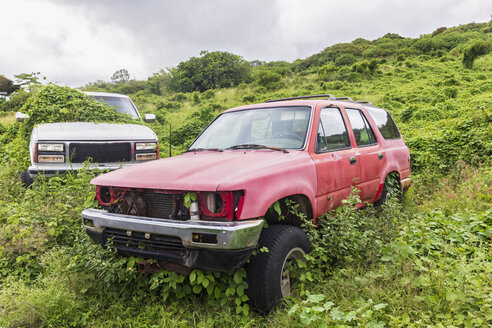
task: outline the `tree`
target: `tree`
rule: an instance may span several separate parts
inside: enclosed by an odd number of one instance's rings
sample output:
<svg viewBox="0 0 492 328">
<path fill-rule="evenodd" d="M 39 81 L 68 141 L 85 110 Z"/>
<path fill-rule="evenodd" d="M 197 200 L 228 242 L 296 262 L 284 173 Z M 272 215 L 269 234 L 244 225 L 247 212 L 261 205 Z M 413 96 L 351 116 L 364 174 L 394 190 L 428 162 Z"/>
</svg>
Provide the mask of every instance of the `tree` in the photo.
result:
<svg viewBox="0 0 492 328">
<path fill-rule="evenodd" d="M 34 88 L 42 84 L 39 80 L 40 76 L 40 72 L 34 72 L 30 73 L 23 73 L 13 76 L 17 79 L 15 84 L 20 86 L 23 87 L 27 87 L 28 91 L 33 91 Z M 42 77 L 43 80 L 46 80 L 46 77 Z"/>
<path fill-rule="evenodd" d="M 464 55 L 463 60 L 462 62 L 465 68 L 469 68 L 470 69 L 473 67 L 474 61 L 476 58 L 482 55 L 488 54 L 491 50 L 492 47 L 490 42 L 488 42 L 480 40 L 473 43 L 468 46 L 464 49 Z"/>
<path fill-rule="evenodd" d="M 130 79 L 130 75 L 128 71 L 125 69 L 121 69 L 117 71 L 112 75 L 111 80 L 114 84 L 123 84 L 128 83 Z"/>
<path fill-rule="evenodd" d="M 6 92 L 7 94 L 8 95 L 17 90 L 21 86 L 13 84 L 13 81 L 7 78 L 2 75 L 0 75 L 0 92 Z"/>
<path fill-rule="evenodd" d="M 165 87 L 169 85 L 171 77 L 168 68 L 167 70 L 161 69 L 159 72 L 155 73 L 150 77 L 148 78 L 147 83 L 147 87 L 150 92 L 151 93 L 157 95 L 162 95 L 162 92 Z"/>
<path fill-rule="evenodd" d="M 212 52 L 202 51 L 199 57 L 191 57 L 188 61 L 182 62 L 175 68 L 170 70 L 171 76 L 169 87 L 172 91 L 181 92 L 187 92 L 198 91 L 203 92 L 210 89 L 229 87 L 235 86 L 243 82 L 249 82 L 251 79 L 251 65 L 241 57 L 227 52 L 216 51 Z"/>
</svg>

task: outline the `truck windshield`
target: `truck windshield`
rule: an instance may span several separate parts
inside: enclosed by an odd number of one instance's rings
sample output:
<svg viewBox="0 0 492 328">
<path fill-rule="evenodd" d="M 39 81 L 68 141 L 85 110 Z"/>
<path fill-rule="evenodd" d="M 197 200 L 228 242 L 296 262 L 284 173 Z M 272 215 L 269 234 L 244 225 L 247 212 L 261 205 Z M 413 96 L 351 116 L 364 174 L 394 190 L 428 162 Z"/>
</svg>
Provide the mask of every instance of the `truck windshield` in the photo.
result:
<svg viewBox="0 0 492 328">
<path fill-rule="evenodd" d="M 138 118 L 138 115 L 136 110 L 132 103 L 129 99 L 120 97 L 102 96 L 94 96 L 94 99 L 98 101 L 103 102 L 119 111 L 120 113 L 129 115 L 134 118 Z"/>
<path fill-rule="evenodd" d="M 311 108 L 306 106 L 291 106 L 287 107 L 261 108 L 224 113 L 209 125 L 188 149 L 241 149 L 246 147 L 237 147 L 240 146 L 254 146 L 260 150 L 260 146 L 288 149 L 302 149 L 304 146 L 310 118 Z"/>
</svg>

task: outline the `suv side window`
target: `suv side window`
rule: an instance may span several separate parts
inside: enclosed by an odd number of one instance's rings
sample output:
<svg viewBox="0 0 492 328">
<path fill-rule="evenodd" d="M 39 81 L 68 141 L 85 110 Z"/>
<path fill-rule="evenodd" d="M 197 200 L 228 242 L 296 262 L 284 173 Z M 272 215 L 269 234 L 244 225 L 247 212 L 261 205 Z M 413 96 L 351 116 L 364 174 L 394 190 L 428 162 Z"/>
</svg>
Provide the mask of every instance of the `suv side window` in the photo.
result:
<svg viewBox="0 0 492 328">
<path fill-rule="evenodd" d="M 329 107 L 321 109 L 317 134 L 315 152 L 325 152 L 345 148 L 349 148 L 350 144 L 346 127 L 339 109 L 335 107 Z"/>
<path fill-rule="evenodd" d="M 353 131 L 357 146 L 364 146 L 368 145 L 377 144 L 377 141 L 374 133 L 367 120 L 361 111 L 357 109 L 351 109 L 347 108 L 346 111 L 350 121 Z"/>
<path fill-rule="evenodd" d="M 400 133 L 395 123 L 389 113 L 385 110 L 381 108 L 371 107 L 365 107 L 373 119 L 381 133 L 384 139 L 400 139 Z"/>
</svg>

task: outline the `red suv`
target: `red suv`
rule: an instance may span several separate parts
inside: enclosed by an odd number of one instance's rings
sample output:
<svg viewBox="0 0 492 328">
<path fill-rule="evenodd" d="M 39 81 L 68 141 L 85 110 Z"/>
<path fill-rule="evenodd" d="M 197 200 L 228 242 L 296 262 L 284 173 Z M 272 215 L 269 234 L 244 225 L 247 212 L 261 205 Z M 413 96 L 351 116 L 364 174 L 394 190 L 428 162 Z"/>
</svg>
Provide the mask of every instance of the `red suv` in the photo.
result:
<svg viewBox="0 0 492 328">
<path fill-rule="evenodd" d="M 277 300 L 290 294 L 290 279 L 286 266 L 310 251 L 310 242 L 300 228 L 301 220 L 286 213 L 286 199 L 296 202 L 306 217 L 313 220 L 329 210 L 338 207 L 349 194 L 353 185 L 357 184 L 362 202 L 383 203 L 395 184 L 389 180 L 397 178 L 396 188 L 403 192 L 410 186 L 410 155 L 398 129 L 388 112 L 367 102 L 356 102 L 348 98 L 336 98 L 330 95 L 321 95 L 272 100 L 264 103 L 233 108 L 222 113 L 202 132 L 184 154 L 142 164 L 101 175 L 93 180 L 101 209 L 86 209 L 82 213 L 84 227 L 93 240 L 105 246 L 110 243 L 121 254 L 155 259 L 177 270 L 196 268 L 223 271 L 235 271 L 246 264 L 249 297 L 253 305 L 262 308 L 270 308 Z M 286 217 L 280 221 L 277 211 L 268 211 L 273 206 L 285 211 Z M 256 247 L 267 247 L 268 251 L 251 256 Z"/>
</svg>

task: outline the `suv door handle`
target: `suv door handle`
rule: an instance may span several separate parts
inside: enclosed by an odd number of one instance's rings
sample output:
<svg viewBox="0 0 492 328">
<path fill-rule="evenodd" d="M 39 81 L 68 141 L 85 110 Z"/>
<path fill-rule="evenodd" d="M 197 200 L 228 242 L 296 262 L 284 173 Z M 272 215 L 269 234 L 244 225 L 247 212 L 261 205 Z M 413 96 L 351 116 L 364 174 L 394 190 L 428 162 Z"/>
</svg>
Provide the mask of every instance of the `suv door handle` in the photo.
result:
<svg viewBox="0 0 492 328">
<path fill-rule="evenodd" d="M 380 160 L 384 158 L 384 154 L 382 153 L 378 153 L 378 157 Z"/>
<path fill-rule="evenodd" d="M 357 159 L 354 155 L 352 158 L 351 156 L 349 160 L 351 165 L 352 165 L 356 164 L 357 160 Z"/>
</svg>

